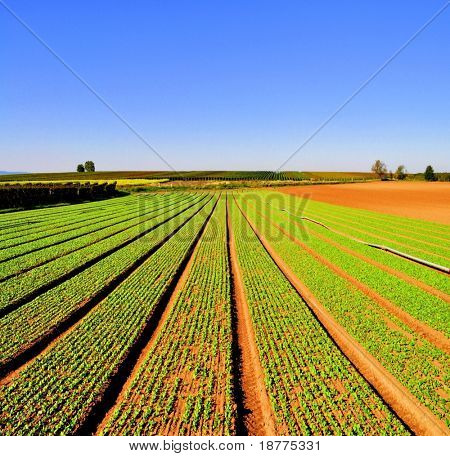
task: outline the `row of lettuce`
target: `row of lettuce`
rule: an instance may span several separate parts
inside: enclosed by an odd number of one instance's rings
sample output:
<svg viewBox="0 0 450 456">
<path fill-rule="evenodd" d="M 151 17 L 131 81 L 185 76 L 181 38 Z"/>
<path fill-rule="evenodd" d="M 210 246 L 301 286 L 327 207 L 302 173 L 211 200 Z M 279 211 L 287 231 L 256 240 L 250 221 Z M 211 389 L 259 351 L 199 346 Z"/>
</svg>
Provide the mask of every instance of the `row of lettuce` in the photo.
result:
<svg viewBox="0 0 450 456">
<path fill-rule="evenodd" d="M 5 308 L 13 308 L 28 300 L 45 288 L 68 279 L 73 275 L 97 263 L 103 259 L 131 244 L 145 244 L 145 235 L 161 225 L 166 223 L 193 207 L 201 200 L 207 197 L 204 195 L 199 195 L 192 200 L 184 201 L 179 205 L 167 208 L 162 208 L 155 213 L 139 218 L 139 223 L 132 223 L 130 227 L 102 239 L 97 242 L 90 244 L 58 257 L 53 260 L 28 270 L 23 273 L 16 275 L 3 282 L 2 287 L 3 291 L 0 297 L 0 311 Z M 39 262 L 44 251 L 40 251 L 35 260 Z M 50 247 L 50 257 L 52 251 L 60 247 Z M 8 262 L 1 265 L 6 269 Z M 22 256 L 19 267 L 24 258 Z M 67 248 L 70 248 L 71 241 Z"/>
<path fill-rule="evenodd" d="M 176 212 L 168 212 L 155 219 L 145 235 L 133 241 L 100 259 L 89 267 L 76 273 L 79 263 L 67 261 L 66 266 L 68 272 L 63 268 L 63 264 L 59 263 L 41 277 L 46 281 L 30 285 L 25 283 L 25 296 L 31 296 L 30 300 L 25 300 L 23 304 L 5 315 L 0 321 L 1 335 L 0 367 L 6 365 L 53 332 L 57 332 L 62 323 L 66 321 L 75 313 L 102 294 L 106 288 L 113 286 L 131 271 L 162 243 L 187 220 L 195 215 L 211 198 L 200 200 L 191 207 L 181 208 Z M 57 285 L 34 297 L 33 292 L 37 291 L 42 287 L 42 283 L 57 283 Z M 8 280 L 4 284 L 6 290 L 18 299 L 22 294 L 14 293 L 11 288 L 13 280 Z M 64 274 L 68 275 L 66 280 L 58 281 Z M 81 255 L 81 264 L 85 264 Z M 62 261 L 68 257 L 61 257 Z"/>
<path fill-rule="evenodd" d="M 150 205 L 144 210 L 139 210 L 135 207 L 127 208 L 122 211 L 118 210 L 99 221 L 99 220 L 85 222 L 81 227 L 69 227 L 59 234 L 53 234 L 31 241 L 24 241 L 18 245 L 0 250 L 0 260 L 3 264 L 0 274 L 0 281 L 9 276 L 19 274 L 68 254 L 91 246 L 105 239 L 112 239 L 110 244 L 114 246 L 114 236 L 127 231 L 131 234 L 138 227 L 144 227 L 144 223 L 154 219 L 166 212 L 188 202 L 194 202 L 196 198 L 167 198 Z"/>
</svg>

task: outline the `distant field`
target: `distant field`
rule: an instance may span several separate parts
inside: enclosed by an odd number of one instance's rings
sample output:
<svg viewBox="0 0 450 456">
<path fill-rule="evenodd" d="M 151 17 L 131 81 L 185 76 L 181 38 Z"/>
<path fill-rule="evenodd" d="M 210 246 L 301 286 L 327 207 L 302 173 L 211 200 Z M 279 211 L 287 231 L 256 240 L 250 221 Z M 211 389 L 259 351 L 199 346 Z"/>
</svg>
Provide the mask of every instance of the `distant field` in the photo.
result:
<svg viewBox="0 0 450 456">
<path fill-rule="evenodd" d="M 168 181 L 168 179 L 138 179 L 140 178 L 132 179 L 97 179 L 96 176 L 91 179 L 80 179 L 66 180 L 54 178 L 51 180 L 14 180 L 10 181 L 0 180 L 0 185 L 31 184 L 63 184 L 68 183 L 87 182 L 87 181 L 100 183 L 111 183 L 116 182 L 118 187 L 122 187 L 138 185 L 155 185 L 159 183 L 163 183 Z"/>
<path fill-rule="evenodd" d="M 344 179 L 355 179 L 355 180 L 359 179 L 363 180 L 376 178 L 375 174 L 368 172 L 331 172 L 319 171 L 317 172 L 302 172 L 302 175 L 307 179 L 321 179 L 332 180 L 337 179 L 335 180 Z"/>
<path fill-rule="evenodd" d="M 285 171 L 277 173 L 269 171 L 182 171 L 178 173 L 173 172 L 161 171 L 99 171 L 94 173 L 40 173 L 26 174 L 0 175 L 0 182 L 5 181 L 12 181 L 16 182 L 29 181 L 60 181 L 99 180 L 104 181 L 130 179 L 159 179 L 182 180 L 276 180 L 282 181 L 289 180 L 299 181 L 304 180 L 359 180 L 374 179 L 373 173 L 353 172 L 311 172 Z"/>
<path fill-rule="evenodd" d="M 356 183 L 349 185 L 320 185 L 285 188 L 281 191 L 289 194 L 302 196 L 307 194 L 314 200 L 356 208 L 373 210 L 378 212 L 422 219 L 444 223 L 450 223 L 450 182 L 399 181 L 395 182 L 383 182 L 378 181 L 362 184 Z"/>
<path fill-rule="evenodd" d="M 66 181 L 68 182 L 82 180 L 100 180 L 105 181 L 121 179 L 132 179 L 147 178 L 150 173 L 140 171 L 136 172 L 132 171 L 117 171 L 109 172 L 100 171 L 93 173 L 79 173 L 75 172 L 59 173 L 36 173 L 0 175 L 0 181 L 16 181 L 14 182 L 23 181 Z"/>
</svg>

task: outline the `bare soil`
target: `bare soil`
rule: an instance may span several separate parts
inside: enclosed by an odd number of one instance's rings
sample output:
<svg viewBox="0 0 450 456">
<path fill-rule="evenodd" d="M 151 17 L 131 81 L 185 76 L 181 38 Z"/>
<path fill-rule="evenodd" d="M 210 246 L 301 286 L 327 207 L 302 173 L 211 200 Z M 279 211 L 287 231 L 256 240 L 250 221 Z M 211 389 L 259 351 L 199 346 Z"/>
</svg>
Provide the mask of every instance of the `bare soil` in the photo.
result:
<svg viewBox="0 0 450 456">
<path fill-rule="evenodd" d="M 234 295 L 234 301 L 236 306 L 237 324 L 237 339 L 241 358 L 240 375 L 240 382 L 243 395 L 243 404 L 247 414 L 243 417 L 246 430 L 249 435 L 276 435 L 274 420 L 269 398 L 264 383 L 264 374 L 260 363 L 253 326 L 245 294 L 243 282 L 237 257 L 230 216 L 227 210 L 227 221 L 229 236 L 229 246 Z"/>
<path fill-rule="evenodd" d="M 450 224 L 450 183 L 444 182 L 387 182 L 375 181 L 377 182 L 331 185 L 309 185 L 294 187 L 286 187 L 279 190 L 285 193 L 300 196 L 308 194 L 314 200 L 344 206 L 371 210 L 383 213 L 427 220 L 441 223 Z"/>
</svg>

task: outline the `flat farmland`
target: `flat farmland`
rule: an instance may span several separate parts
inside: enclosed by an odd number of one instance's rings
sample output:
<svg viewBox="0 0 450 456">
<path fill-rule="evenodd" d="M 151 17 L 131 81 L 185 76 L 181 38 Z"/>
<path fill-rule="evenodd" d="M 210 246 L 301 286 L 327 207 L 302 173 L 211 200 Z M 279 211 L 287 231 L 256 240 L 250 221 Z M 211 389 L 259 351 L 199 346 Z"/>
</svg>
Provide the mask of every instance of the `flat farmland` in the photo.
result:
<svg viewBox="0 0 450 456">
<path fill-rule="evenodd" d="M 448 186 L 431 184 L 425 197 L 441 219 L 428 215 L 415 195 L 422 183 L 399 183 L 396 191 L 391 182 L 332 186 L 315 186 L 279 191 L 178 191 L 138 194 L 97 202 L 0 214 L 0 435 L 449 435 L 450 325 L 450 216 L 441 209 L 448 199 Z M 400 195 L 385 211 L 380 205 L 388 193 Z M 404 204 L 410 213 L 400 212 Z"/>
<path fill-rule="evenodd" d="M 335 185 L 320 185 L 286 188 L 282 190 L 288 194 L 300 196 L 307 194 L 313 200 L 356 208 L 366 209 L 378 212 L 433 221 L 446 224 L 450 224 L 450 183 L 444 182 L 431 182 L 387 181 L 383 182 L 375 181 L 376 182 Z"/>
</svg>

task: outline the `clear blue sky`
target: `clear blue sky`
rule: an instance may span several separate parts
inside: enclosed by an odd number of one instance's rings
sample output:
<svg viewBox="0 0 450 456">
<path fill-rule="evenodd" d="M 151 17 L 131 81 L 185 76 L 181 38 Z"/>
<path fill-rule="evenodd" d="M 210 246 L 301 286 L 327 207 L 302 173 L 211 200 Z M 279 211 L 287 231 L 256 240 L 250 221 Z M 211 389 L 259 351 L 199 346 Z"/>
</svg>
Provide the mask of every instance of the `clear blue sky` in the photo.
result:
<svg viewBox="0 0 450 456">
<path fill-rule="evenodd" d="M 71 1 L 5 0 L 8 5 L 151 143 L 176 169 L 276 169 L 322 121 L 446 2 L 442 0 L 238 1 Z M 31 171 L 73 171 L 77 163 L 91 158 L 101 170 L 166 169 L 164 165 L 44 48 L 0 6 L 0 169 Z M 392 169 L 403 162 L 412 173 L 423 169 L 429 162 L 438 170 L 450 170 L 450 7 L 285 168 L 295 170 L 368 170 L 375 158 L 382 158 Z"/>
</svg>

